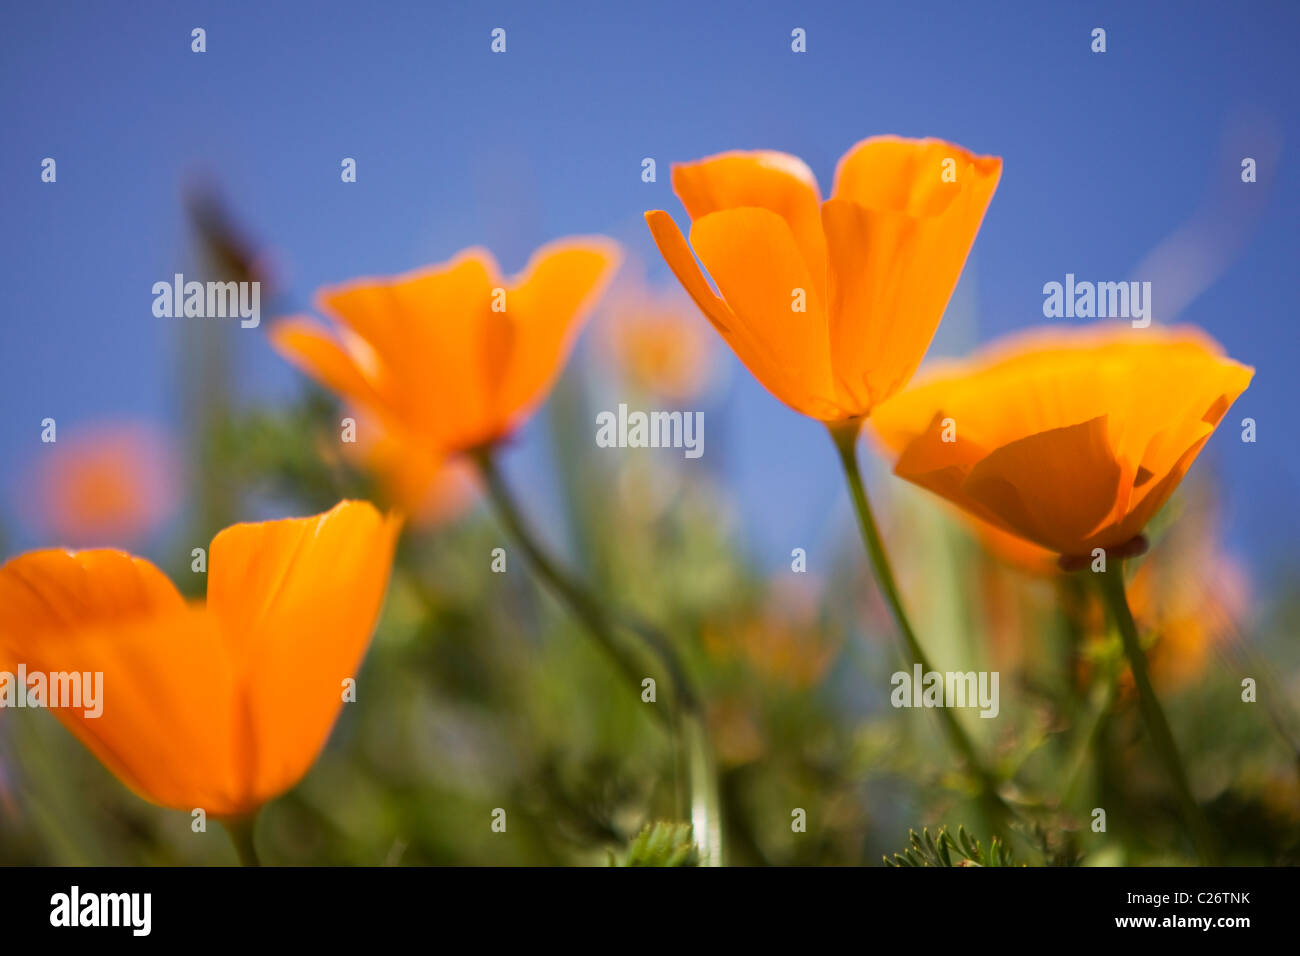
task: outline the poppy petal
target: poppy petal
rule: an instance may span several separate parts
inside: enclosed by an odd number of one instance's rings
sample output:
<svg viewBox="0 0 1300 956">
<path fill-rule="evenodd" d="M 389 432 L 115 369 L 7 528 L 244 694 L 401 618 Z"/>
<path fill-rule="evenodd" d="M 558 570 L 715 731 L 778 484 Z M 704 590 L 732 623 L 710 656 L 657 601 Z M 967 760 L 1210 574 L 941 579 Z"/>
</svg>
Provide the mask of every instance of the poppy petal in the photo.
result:
<svg viewBox="0 0 1300 956">
<path fill-rule="evenodd" d="M 1064 554 L 1079 554 L 1083 543 L 1112 512 L 1124 471 L 1111 452 L 1105 415 L 1082 423 L 1037 433 L 1002 446 L 974 466 L 962 486 L 962 492 L 1029 540 Z"/>
<path fill-rule="evenodd" d="M 305 373 L 326 387 L 367 408 L 382 408 L 384 404 L 371 381 L 362 372 L 353 357 L 326 328 L 309 317 L 298 316 L 279 320 L 270 327 L 269 334 L 272 346 L 285 358 Z"/>
<path fill-rule="evenodd" d="M 513 339 L 500 350 L 508 355 L 499 392 L 502 411 L 508 418 L 502 427 L 510 429 L 519 418 L 528 413 L 556 380 L 583 324 L 611 280 L 621 261 L 621 250 L 615 242 L 599 237 L 575 237 L 551 243 L 538 249 L 508 295 Z"/>
<path fill-rule="evenodd" d="M 406 389 L 406 409 L 403 418 L 416 433 L 437 435 L 440 444 L 451 447 L 464 447 L 485 440 L 495 425 L 492 374 L 485 362 L 484 327 L 502 320 L 493 308 L 503 294 L 508 299 L 507 284 L 490 252 L 471 248 L 444 265 L 421 271 L 393 285 L 389 310 L 405 317 L 401 379 Z M 454 402 L 457 414 L 449 416 L 448 409 Z"/>
<path fill-rule="evenodd" d="M 968 187 L 981 197 L 980 217 L 1000 177 L 1003 162 L 999 157 L 979 156 L 958 145 L 937 139 L 914 140 L 895 136 L 879 136 L 864 139 L 847 150 L 837 165 L 832 198 L 852 201 L 868 209 L 899 212 L 915 217 L 935 216 L 944 212 Z"/>
<path fill-rule="evenodd" d="M 819 299 L 807 293 L 813 282 L 783 218 L 764 208 L 741 208 L 712 213 L 692 222 L 690 242 L 746 333 L 748 349 L 762 364 L 751 370 L 776 396 L 806 414 L 827 420 L 849 417 L 844 405 L 837 401 L 831 367 L 827 320 Z"/>
<path fill-rule="evenodd" d="M 1000 177 L 1001 159 L 975 156 L 960 147 L 937 140 L 914 141 L 883 137 L 864 141 L 845 155 L 838 166 L 834 196 L 821 207 L 828 252 L 827 278 L 832 350 L 838 383 L 869 410 L 899 390 L 915 373 L 943 316 Z"/>
<path fill-rule="evenodd" d="M 345 679 L 354 678 L 380 611 L 389 574 L 399 522 L 363 502 L 343 502 L 322 516 L 231 526 L 216 536 L 211 546 L 208 608 L 248 678 L 245 707 L 253 748 L 243 755 L 252 793 L 261 802 L 292 786 L 309 768 L 323 746 L 341 706 Z"/>
<path fill-rule="evenodd" d="M 951 418 L 941 410 L 936 412 L 930 424 L 922 434 L 907 444 L 900 455 L 894 470 L 895 474 L 950 499 L 958 500 L 963 498 L 961 486 L 973 467 L 989 453 L 987 449 L 957 433 L 953 435 L 953 441 L 946 440 L 945 423 Z"/>
<path fill-rule="evenodd" d="M 645 218 L 657 247 L 671 270 L 695 303 L 723 337 L 730 342 L 738 324 L 736 317 L 724 300 L 713 292 L 698 265 L 691 249 L 676 223 L 666 211 L 654 210 L 646 213 Z M 748 366 L 748 361 L 741 356 Z"/>
<path fill-rule="evenodd" d="M 187 605 L 164 575 L 148 562 L 119 551 L 41 551 L 19 556 L 0 568 L 0 606 L 6 610 L 0 629 L 0 658 L 27 665 L 28 672 L 70 675 L 102 675 L 100 714 L 89 716 L 86 707 L 52 707 L 54 715 L 131 789 L 150 801 L 178 809 L 202 808 L 217 816 L 247 811 L 234 746 L 234 674 L 227 649 L 206 614 Z"/>
<path fill-rule="evenodd" d="M 832 350 L 837 384 L 867 410 L 897 391 L 915 373 L 937 329 L 965 257 L 965 248 L 957 259 L 952 243 L 934 243 L 925 223 L 900 214 L 875 211 L 842 199 L 825 202 L 822 212 L 828 246 L 827 282 Z"/>
<path fill-rule="evenodd" d="M 772 358 L 770 350 L 764 347 L 725 301 L 713 292 L 698 265 L 691 249 L 671 216 L 663 211 L 646 212 L 646 219 L 659 250 L 682 286 L 751 373 L 777 397 L 792 407 L 799 408 L 803 402 L 804 386 L 790 376 L 781 364 Z M 827 419 L 839 417 L 838 412 L 828 410 Z"/>
<path fill-rule="evenodd" d="M 803 161 L 792 155 L 774 151 L 732 151 L 690 163 L 674 164 L 672 171 L 673 188 L 693 222 L 718 211 L 750 207 L 768 209 L 786 221 L 810 275 L 819 279 L 825 272 L 826 251 L 819 210 L 820 196 L 815 176 Z M 823 292 L 819 282 L 815 290 L 808 293 L 821 299 Z"/>
</svg>

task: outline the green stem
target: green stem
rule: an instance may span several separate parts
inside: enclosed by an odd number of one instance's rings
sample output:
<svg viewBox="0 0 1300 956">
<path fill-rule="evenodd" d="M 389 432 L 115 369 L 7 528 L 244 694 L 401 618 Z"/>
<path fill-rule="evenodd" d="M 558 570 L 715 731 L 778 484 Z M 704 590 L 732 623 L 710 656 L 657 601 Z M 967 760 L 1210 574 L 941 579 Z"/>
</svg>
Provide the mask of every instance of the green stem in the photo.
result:
<svg viewBox="0 0 1300 956">
<path fill-rule="evenodd" d="M 717 775 L 698 698 L 691 687 L 684 668 L 667 638 L 643 621 L 628 621 L 626 629 L 638 637 L 660 662 L 670 676 L 675 702 L 673 723 L 658 707 L 653 712 L 679 733 L 685 747 L 690 789 L 691 819 L 704 863 L 721 866 L 723 858 Z M 617 636 L 616 622 L 576 578 L 563 570 L 541 545 L 511 495 L 490 448 L 482 448 L 473 453 L 498 516 L 544 581 L 568 606 L 638 694 L 641 690 L 642 670 L 636 657 L 629 653 Z"/>
<path fill-rule="evenodd" d="M 1100 578 L 1104 598 L 1119 629 L 1137 690 L 1140 710 L 1152 741 L 1173 780 L 1188 823 L 1203 863 L 1215 864 L 1217 857 L 1211 832 L 1193 795 L 1169 725 L 1150 680 L 1145 655 L 1140 645 L 1137 629 L 1127 600 L 1123 571 L 1123 563 L 1122 559 L 1110 561 Z"/>
<path fill-rule="evenodd" d="M 239 859 L 241 866 L 250 867 L 260 867 L 261 865 L 254 843 L 254 830 L 256 818 L 256 813 L 243 817 L 225 819 L 221 821 L 229 834 Z"/>
<path fill-rule="evenodd" d="M 629 654 L 615 635 L 613 624 L 601 606 L 547 554 L 528 525 L 509 490 L 491 452 L 484 450 L 474 456 L 484 478 L 491 500 L 500 519 L 548 586 L 565 601 L 629 683 L 639 691 L 642 677 L 636 658 Z M 663 712 L 656 710 L 657 715 L 664 719 Z"/>
<path fill-rule="evenodd" d="M 879 586 L 894 618 L 903 641 L 903 657 L 906 663 L 920 663 L 923 672 L 930 672 L 932 668 L 915 634 L 903 605 L 892 570 L 868 502 L 857 459 L 856 446 L 861 423 L 857 421 L 828 427 L 839 455 L 858 519 L 861 534 Z M 981 762 L 973 744 L 949 708 L 937 708 L 938 714 L 952 746 L 961 756 L 979 789 L 981 802 L 995 827 L 1001 829 L 1012 815 L 1010 809 L 998 794 L 996 780 Z"/>
<path fill-rule="evenodd" d="M 688 777 L 690 788 L 690 814 L 693 836 L 700 849 L 702 862 L 707 866 L 723 866 L 723 848 L 720 783 L 703 716 L 692 709 L 679 715 L 688 763 Z"/>
</svg>

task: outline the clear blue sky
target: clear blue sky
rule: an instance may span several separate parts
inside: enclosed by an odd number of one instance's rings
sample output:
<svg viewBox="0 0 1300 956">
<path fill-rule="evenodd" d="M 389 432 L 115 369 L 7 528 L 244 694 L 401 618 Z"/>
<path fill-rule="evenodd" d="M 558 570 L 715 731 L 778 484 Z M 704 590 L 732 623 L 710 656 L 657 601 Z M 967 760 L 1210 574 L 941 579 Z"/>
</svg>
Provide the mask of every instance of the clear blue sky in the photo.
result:
<svg viewBox="0 0 1300 956">
<path fill-rule="evenodd" d="M 1300 366 L 1295 325 L 1300 193 L 1293 160 L 1300 145 L 1295 50 L 1300 39 L 1300 3 L 784 3 L 738 2 L 518 3 L 9 3 L 0 14 L 0 92 L 4 149 L 0 151 L 0 274 L 5 292 L 0 334 L 0 473 L 5 515 L 14 517 L 10 476 L 35 453 L 42 417 L 68 424 L 124 415 L 183 426 L 176 408 L 175 323 L 152 317 L 150 285 L 186 265 L 188 238 L 177 197 L 185 174 L 203 169 L 217 176 L 247 224 L 277 251 L 300 301 L 318 285 L 362 274 L 402 271 L 484 242 L 513 270 L 538 242 L 568 233 L 608 232 L 666 277 L 640 217 L 647 207 L 682 212 L 668 185 L 667 165 L 729 148 L 778 148 L 802 155 L 827 187 L 840 152 L 867 134 L 936 135 L 1005 159 L 1005 172 L 935 351 L 951 351 L 1042 319 L 1042 284 L 1065 277 L 1123 280 L 1160 242 L 1199 214 L 1200 236 L 1240 238 L 1228 267 L 1179 316 L 1206 328 L 1259 374 L 1229 420 L 1258 419 L 1259 443 L 1241 445 L 1235 426 L 1218 433 L 1201 463 L 1220 470 L 1232 541 L 1260 572 L 1294 551 L 1300 460 L 1294 419 Z M 718 448 L 760 561 L 774 563 L 847 513 L 823 430 L 780 405 L 737 368 L 724 396 L 707 414 L 706 458 Z M 299 381 L 254 332 L 229 327 L 238 344 L 240 395 L 274 401 L 292 393 Z M 1253 187 L 1239 183 L 1240 156 L 1271 156 Z M 357 158 L 359 182 L 339 183 L 339 160 Z M 659 183 L 640 182 L 641 157 L 658 159 Z M 40 160 L 57 158 L 58 183 L 40 183 Z M 190 53 L 190 29 L 206 28 L 208 52 Z M 790 52 L 791 28 L 807 29 L 808 53 Z M 507 29 L 508 53 L 489 52 L 489 32 Z M 1106 28 L 1108 52 L 1092 54 L 1089 32 Z"/>
</svg>

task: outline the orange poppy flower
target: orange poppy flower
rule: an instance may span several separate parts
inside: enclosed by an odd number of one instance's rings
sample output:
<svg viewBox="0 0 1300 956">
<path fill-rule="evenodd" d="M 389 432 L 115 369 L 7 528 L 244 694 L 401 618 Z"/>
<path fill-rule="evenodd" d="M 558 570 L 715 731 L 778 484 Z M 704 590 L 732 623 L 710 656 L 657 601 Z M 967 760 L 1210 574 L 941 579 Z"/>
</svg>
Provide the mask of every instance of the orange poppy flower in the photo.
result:
<svg viewBox="0 0 1300 956">
<path fill-rule="evenodd" d="M 1242 613 L 1247 586 L 1246 577 L 1240 565 L 1221 552 L 1213 553 L 1206 547 L 1194 555 L 1201 560 L 1197 566 L 1189 568 L 1170 554 L 1170 560 L 1145 561 L 1128 584 L 1128 592 L 1133 614 L 1141 629 L 1155 635 L 1155 643 L 1147 650 L 1151 677 L 1157 687 L 1172 691 L 1191 684 L 1205 672 L 1213 649 L 1234 635 L 1234 621 Z M 1177 577 L 1170 573 L 1170 565 L 1180 565 L 1184 575 Z"/>
<path fill-rule="evenodd" d="M 308 770 L 324 744 L 341 706 L 345 679 L 355 677 L 382 604 L 399 524 L 366 502 L 345 502 L 316 517 L 235 525 L 217 534 L 211 545 L 207 603 L 188 603 L 155 565 L 119 550 L 39 551 L 23 554 L 0 567 L 0 665 L 11 674 L 23 664 L 28 674 L 102 674 L 98 717 L 80 707 L 55 706 L 54 713 L 120 780 L 145 799 L 174 809 L 203 809 L 220 818 L 243 816 L 294 785 Z"/>
<path fill-rule="evenodd" d="M 1194 329 L 1135 329 L 1105 325 L 1080 330 L 1050 329 L 1015 337 L 970 359 L 941 366 L 880 407 L 871 420 L 876 435 L 899 456 L 894 473 L 943 496 L 980 519 L 1061 556 L 1086 557 L 1096 548 L 1114 549 L 1133 541 L 1172 493 L 1227 410 L 1248 385 L 1254 370 L 1225 357 L 1215 342 Z"/>
<path fill-rule="evenodd" d="M 780 400 L 806 415 L 828 422 L 859 418 L 905 384 L 917 368 L 937 328 L 1000 177 L 1002 159 L 978 156 L 943 141 L 877 137 L 857 143 L 839 162 L 831 198 L 822 203 L 815 176 L 799 158 L 774 151 L 730 152 L 673 168 L 673 187 L 692 221 L 689 246 L 669 214 L 659 209 L 645 217 L 662 255 L 688 293 L 752 373 Z M 692 249 L 722 294 L 715 295 L 693 258 Z"/>
<path fill-rule="evenodd" d="M 462 457 L 452 457 L 429 448 L 387 428 L 379 418 L 363 413 L 353 413 L 356 423 L 356 441 L 342 444 L 343 453 L 359 468 L 374 476 L 384 501 L 399 509 L 412 525 L 427 528 L 449 522 L 467 510 L 474 500 L 478 490 L 478 475 L 471 462 Z"/>
<path fill-rule="evenodd" d="M 24 512 L 43 533 L 65 545 L 84 546 L 139 540 L 157 528 L 173 513 L 179 501 L 178 463 L 169 442 L 153 428 L 139 423 L 115 422 L 69 434 L 43 447 L 23 488 Z"/>
<path fill-rule="evenodd" d="M 547 393 L 569 353 L 579 327 L 599 297 L 621 257 L 613 240 L 588 236 L 552 242 L 536 252 L 522 275 L 504 280 L 490 252 L 470 248 L 447 263 L 393 278 L 360 280 L 319 292 L 318 305 L 336 324 L 333 332 L 307 316 L 281 320 L 271 330 L 272 344 L 295 365 L 355 405 L 382 418 L 388 429 L 427 449 L 448 453 L 467 450 L 500 440 L 514 431 Z"/>
<path fill-rule="evenodd" d="M 708 384 L 711 371 L 711 342 L 708 331 L 700 324 L 688 299 L 674 285 L 671 296 L 657 292 L 638 284 L 610 293 L 607 310 L 609 320 L 605 325 L 604 346 L 611 360 L 633 387 L 673 400 L 689 399 L 699 394 Z"/>
</svg>

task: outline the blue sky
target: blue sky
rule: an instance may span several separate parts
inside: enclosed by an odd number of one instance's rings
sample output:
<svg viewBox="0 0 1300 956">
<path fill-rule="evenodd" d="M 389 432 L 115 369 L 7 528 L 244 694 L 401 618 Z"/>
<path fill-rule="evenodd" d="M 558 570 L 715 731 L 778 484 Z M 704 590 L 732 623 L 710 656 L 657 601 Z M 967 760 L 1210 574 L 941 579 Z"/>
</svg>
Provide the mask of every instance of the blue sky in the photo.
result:
<svg viewBox="0 0 1300 956">
<path fill-rule="evenodd" d="M 1042 285 L 1072 272 L 1082 279 L 1123 280 L 1164 240 L 1191 221 L 1194 235 L 1220 245 L 1221 272 L 1198 264 L 1182 272 L 1214 279 L 1178 316 L 1205 328 L 1258 374 L 1228 420 L 1256 417 L 1260 441 L 1243 446 L 1235 426 L 1220 430 L 1197 466 L 1219 472 L 1230 540 L 1261 573 L 1294 552 L 1300 456 L 1296 441 L 1297 339 L 1294 323 L 1300 193 L 1287 168 L 1300 142 L 1294 50 L 1300 34 L 1300 5 L 1183 3 L 1021 4 L 554 3 L 118 3 L 7 4 L 0 16 L 0 83 L 5 147 L 0 153 L 0 270 L 6 292 L 0 336 L 0 479 L 8 525 L 19 507 L 10 477 L 38 452 L 40 419 L 54 415 L 62 427 L 120 416 L 157 419 L 177 431 L 176 321 L 152 317 L 150 286 L 188 264 L 188 235 L 178 199 L 184 178 L 202 172 L 217 178 L 248 227 L 274 249 L 300 302 L 317 286 L 363 274 L 400 272 L 484 243 L 513 271 L 539 242 L 569 233 L 610 233 L 668 281 L 641 219 L 646 208 L 666 208 L 685 221 L 666 176 L 668 164 L 731 148 L 775 148 L 802 155 L 827 188 L 839 154 L 874 133 L 939 136 L 1005 159 L 1004 175 L 933 353 L 957 352 L 1000 333 L 1042 323 Z M 707 451 L 719 449 L 756 557 L 772 564 L 849 516 L 824 431 L 776 402 L 738 366 L 708 413 Z M 255 332 L 232 325 L 241 399 L 277 401 L 301 383 Z M 1260 157 L 1259 183 L 1240 183 L 1240 157 Z M 639 179 L 641 157 L 655 156 L 662 174 L 654 185 Z M 339 182 L 342 157 L 357 158 L 358 183 Z M 58 183 L 40 183 L 40 160 L 57 158 Z M 507 54 L 489 52 L 492 28 L 507 29 Z M 190 52 L 190 29 L 207 29 L 207 53 Z M 807 30 L 808 53 L 790 52 L 791 28 Z M 1090 31 L 1107 29 L 1107 53 L 1090 52 Z M 539 442 L 528 434 L 518 455 L 523 462 Z"/>
</svg>

